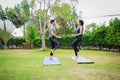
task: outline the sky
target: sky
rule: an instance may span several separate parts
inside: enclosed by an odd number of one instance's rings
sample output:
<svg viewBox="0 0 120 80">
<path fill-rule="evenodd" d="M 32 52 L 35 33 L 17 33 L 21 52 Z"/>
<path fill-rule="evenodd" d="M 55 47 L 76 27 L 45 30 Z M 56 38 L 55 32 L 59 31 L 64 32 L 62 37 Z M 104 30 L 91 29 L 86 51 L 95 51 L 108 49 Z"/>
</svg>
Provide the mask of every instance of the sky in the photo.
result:
<svg viewBox="0 0 120 80">
<path fill-rule="evenodd" d="M 82 14 L 81 14 L 83 18 L 83 20 L 85 20 L 86 25 L 91 23 L 94 22 L 98 24 L 100 24 L 104 22 L 106 22 L 107 25 L 109 21 L 109 20 L 114 17 L 109 17 L 103 18 L 99 17 L 101 18 L 90 18 L 93 17 L 105 15 L 114 14 L 119 14 L 120 12 L 120 0 L 78 0 L 79 2 L 76 7 L 77 11 L 78 12 L 82 11 Z M 18 4 L 23 0 L 0 0 L 0 6 L 1 4 L 3 8 L 8 7 L 6 6 L 10 7 L 14 7 L 17 3 Z M 120 18 L 120 16 L 118 16 L 116 17 Z"/>
<path fill-rule="evenodd" d="M 96 23 L 99 25 L 105 22 L 108 26 L 109 23 L 109 20 L 112 18 L 116 17 L 120 19 L 120 16 L 109 17 L 105 17 L 93 18 L 91 17 L 94 17 L 106 15 L 116 14 L 120 14 L 120 0 L 78 0 L 79 2 L 76 6 L 77 12 L 78 14 L 81 10 L 82 12 L 82 18 L 85 22 L 85 25 L 95 22 Z M 17 4 L 21 2 L 23 0 L 0 0 L 0 6 L 1 4 L 3 8 L 4 8 L 8 6 L 9 7 L 13 7 Z"/>
<path fill-rule="evenodd" d="M 89 17 L 93 17 L 105 15 L 116 14 L 120 14 L 120 0 L 79 0 L 79 5 L 78 3 L 77 9 L 78 11 L 82 11 L 82 17 L 87 17 L 90 19 L 84 18 L 83 18 L 86 23 L 86 24 L 90 24 L 90 23 L 94 22 L 100 25 L 101 23 L 106 22 L 104 23 L 108 24 L 110 19 L 115 17 L 103 17 L 95 18 L 91 18 Z M 115 16 L 119 18 L 120 18 L 120 16 Z"/>
</svg>

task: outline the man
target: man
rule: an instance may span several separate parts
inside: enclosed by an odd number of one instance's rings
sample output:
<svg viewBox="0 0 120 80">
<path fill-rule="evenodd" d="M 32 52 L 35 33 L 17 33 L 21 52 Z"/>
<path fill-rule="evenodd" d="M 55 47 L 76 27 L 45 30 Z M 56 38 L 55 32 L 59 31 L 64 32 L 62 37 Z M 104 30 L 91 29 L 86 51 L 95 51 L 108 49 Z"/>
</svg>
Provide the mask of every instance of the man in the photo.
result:
<svg viewBox="0 0 120 80">
<path fill-rule="evenodd" d="M 51 43 L 52 49 L 50 53 L 50 60 L 52 60 L 52 56 L 54 55 L 54 51 L 60 46 L 60 44 L 57 40 L 56 38 L 62 38 L 56 35 L 56 29 L 55 28 L 56 24 L 55 20 L 52 20 L 50 21 L 51 25 L 49 29 L 49 38 Z"/>
</svg>

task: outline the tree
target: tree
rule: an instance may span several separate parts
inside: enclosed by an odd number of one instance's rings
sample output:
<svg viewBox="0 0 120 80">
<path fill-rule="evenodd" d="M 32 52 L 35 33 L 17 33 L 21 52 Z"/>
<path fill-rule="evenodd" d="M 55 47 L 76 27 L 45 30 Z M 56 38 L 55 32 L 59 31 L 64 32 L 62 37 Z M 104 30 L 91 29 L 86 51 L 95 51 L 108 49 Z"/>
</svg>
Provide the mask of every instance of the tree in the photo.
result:
<svg viewBox="0 0 120 80">
<path fill-rule="evenodd" d="M 4 29 L 0 31 L 0 37 L 3 41 L 6 49 L 7 47 L 7 41 L 8 41 L 10 37 L 10 33 L 8 31 L 7 33 L 6 25 L 5 21 L 7 18 L 4 11 L 1 6 L 0 4 L 0 20 L 1 18 L 4 24 Z"/>
<path fill-rule="evenodd" d="M 30 6 L 31 8 L 31 18 L 38 23 L 38 25 L 40 32 L 41 39 L 42 41 L 41 40 L 42 44 L 42 48 L 40 49 L 45 50 L 46 45 L 45 44 L 45 37 L 46 31 L 47 31 L 49 27 L 48 28 L 47 24 L 51 16 L 49 16 L 49 14 L 53 16 L 55 15 L 51 13 L 52 11 L 52 9 L 54 5 L 58 5 L 60 3 L 62 2 L 60 1 L 64 2 L 61 0 L 31 0 Z M 71 11 L 70 13 L 71 9 L 70 6 L 66 4 L 65 3 L 63 7 L 62 5 L 62 9 L 61 12 L 58 13 L 65 13 L 63 12 L 67 13 L 66 12 L 70 14 L 65 14 L 64 16 L 65 21 L 61 18 L 58 22 L 61 20 L 65 25 L 63 25 L 64 27 L 62 28 L 66 27 L 66 24 L 68 22 L 65 22 L 67 20 L 65 18 L 66 16 L 68 21 L 70 20 L 68 18 L 72 18 L 68 15 L 71 15 Z M 39 3 L 39 7 L 37 10 L 36 6 L 38 6 L 37 3 L 38 5 Z M 69 0 L 69 1 L 73 1 L 73 0 Z M 76 0 L 74 0 L 74 1 L 78 1 Z M 63 31 L 65 30 L 63 29 L 62 29 Z M 63 10 L 65 11 L 62 11 Z"/>
<path fill-rule="evenodd" d="M 7 17 L 16 27 L 17 28 L 18 28 L 25 24 L 29 19 L 30 12 L 29 7 L 28 1 L 26 0 L 24 0 L 20 3 L 22 4 L 18 4 L 13 8 L 8 8 L 8 6 L 5 10 L 5 13 Z"/>
<path fill-rule="evenodd" d="M 31 48 L 33 48 L 33 44 L 36 39 L 40 38 L 37 30 L 34 26 L 28 26 L 27 29 L 26 42 L 27 40 L 28 46 L 29 44 Z"/>
<path fill-rule="evenodd" d="M 85 33 L 87 33 L 91 32 L 95 30 L 99 27 L 96 23 L 90 23 L 92 24 L 87 24 L 89 25 L 85 26 L 86 28 L 85 29 Z"/>
<path fill-rule="evenodd" d="M 22 17 L 23 22 L 24 22 L 28 22 L 30 17 L 30 7 L 27 0 L 23 0 L 21 3 L 21 7 L 22 13 L 20 15 L 21 19 Z M 24 37 L 25 39 L 25 29 L 26 31 L 25 27 L 25 23 L 24 24 L 23 29 Z"/>
<path fill-rule="evenodd" d="M 18 15 L 20 14 L 17 14 L 15 10 L 17 9 L 9 8 L 8 7 L 5 9 L 5 13 L 7 17 L 16 27 L 17 28 L 21 27 L 24 23 Z"/>
<path fill-rule="evenodd" d="M 61 5 L 56 5 L 51 8 L 52 15 L 53 13 L 56 17 L 56 19 L 58 23 L 59 24 L 61 29 L 60 30 L 61 34 L 65 34 L 65 29 L 67 25 L 68 22 L 72 19 L 73 15 L 72 10 L 69 4 L 65 3 L 64 3 L 60 6 Z"/>
<path fill-rule="evenodd" d="M 70 23 L 72 28 L 73 26 L 74 31 L 76 31 L 76 29 L 77 23 L 76 23 L 78 18 L 78 14 L 76 13 L 76 9 L 73 5 L 72 10 L 73 16 L 71 22 Z"/>
<path fill-rule="evenodd" d="M 58 2 L 60 1 L 58 0 L 46 0 L 48 1 L 44 0 L 39 0 L 35 1 L 37 0 L 32 0 L 30 4 L 31 10 L 31 17 L 33 21 L 37 22 L 39 29 L 41 38 L 42 46 L 41 50 L 45 50 L 46 47 L 45 42 L 45 36 L 46 32 L 48 29 L 48 28 L 47 24 L 50 18 L 50 16 L 48 14 L 52 5 L 54 5 Z M 36 9 L 36 4 L 39 4 L 39 9 Z"/>
<path fill-rule="evenodd" d="M 107 30 L 106 32 L 106 27 L 107 26 L 103 25 L 102 26 L 96 29 L 93 33 L 93 39 L 95 40 L 93 40 L 96 45 L 99 46 L 100 50 L 102 50 L 102 48 L 106 43 L 106 41 L 105 41 Z"/>
<path fill-rule="evenodd" d="M 23 29 L 24 36 L 25 38 L 25 23 L 28 22 L 30 14 L 30 12 L 29 5 L 27 0 L 24 0 L 20 3 L 22 4 L 18 4 L 13 8 L 8 8 L 8 6 L 5 10 L 6 14 L 8 18 L 16 27 L 16 28 L 20 28 L 22 25 L 23 27 L 24 31 Z"/>
<path fill-rule="evenodd" d="M 4 26 L 4 30 L 1 30 L 0 33 L 0 37 L 4 43 L 5 47 L 6 49 L 7 47 L 7 43 L 11 36 L 11 35 L 8 31 L 7 33 L 6 26 Z"/>
<path fill-rule="evenodd" d="M 120 44 L 120 20 L 116 18 L 114 20 L 110 20 L 108 29 L 107 34 L 106 40 L 109 46 L 109 49 L 113 47 L 117 46 L 120 53 L 120 46 L 119 48 Z"/>
<path fill-rule="evenodd" d="M 4 29 L 6 26 L 5 21 L 7 18 L 3 9 L 2 8 L 1 4 L 0 7 L 0 20 L 1 18 L 4 24 Z"/>
</svg>

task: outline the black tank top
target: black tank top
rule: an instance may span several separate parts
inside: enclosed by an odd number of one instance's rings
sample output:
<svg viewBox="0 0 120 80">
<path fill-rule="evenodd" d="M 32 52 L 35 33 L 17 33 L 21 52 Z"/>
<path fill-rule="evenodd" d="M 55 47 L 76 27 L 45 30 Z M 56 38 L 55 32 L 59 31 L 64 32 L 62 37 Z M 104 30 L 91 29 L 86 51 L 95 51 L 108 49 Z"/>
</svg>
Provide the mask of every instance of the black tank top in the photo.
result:
<svg viewBox="0 0 120 80">
<path fill-rule="evenodd" d="M 78 25 L 76 32 L 76 34 L 79 34 L 80 32 L 80 27 Z M 78 35 L 80 36 L 76 36 L 77 39 L 79 37 L 83 35 Z"/>
</svg>

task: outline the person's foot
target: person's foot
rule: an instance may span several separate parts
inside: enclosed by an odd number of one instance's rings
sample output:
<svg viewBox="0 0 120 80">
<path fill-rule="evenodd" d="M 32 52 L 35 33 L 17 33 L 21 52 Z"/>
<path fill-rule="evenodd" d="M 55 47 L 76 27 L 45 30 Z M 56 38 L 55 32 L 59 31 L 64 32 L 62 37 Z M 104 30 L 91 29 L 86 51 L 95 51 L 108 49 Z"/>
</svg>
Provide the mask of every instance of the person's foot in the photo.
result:
<svg viewBox="0 0 120 80">
<path fill-rule="evenodd" d="M 54 55 L 55 54 L 53 50 L 51 50 L 52 55 Z"/>
<path fill-rule="evenodd" d="M 77 55 L 76 58 L 75 57 L 74 61 L 77 61 L 79 57 Z"/>
<path fill-rule="evenodd" d="M 53 59 L 51 55 L 49 58 L 52 62 Z"/>
</svg>

